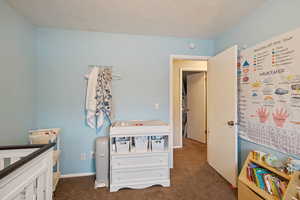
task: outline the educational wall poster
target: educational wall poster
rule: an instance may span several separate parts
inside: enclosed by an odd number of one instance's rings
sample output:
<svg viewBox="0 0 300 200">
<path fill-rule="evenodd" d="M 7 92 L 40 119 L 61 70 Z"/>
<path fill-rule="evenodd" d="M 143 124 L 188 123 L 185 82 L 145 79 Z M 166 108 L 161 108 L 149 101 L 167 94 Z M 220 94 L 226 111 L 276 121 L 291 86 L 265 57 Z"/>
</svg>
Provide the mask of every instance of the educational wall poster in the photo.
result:
<svg viewBox="0 0 300 200">
<path fill-rule="evenodd" d="M 240 137 L 253 142 L 270 147 L 279 151 L 295 155 L 300 157 L 300 29 L 289 33 L 287 33 L 240 52 L 239 63 L 239 122 L 240 126 L 239 133 Z"/>
</svg>

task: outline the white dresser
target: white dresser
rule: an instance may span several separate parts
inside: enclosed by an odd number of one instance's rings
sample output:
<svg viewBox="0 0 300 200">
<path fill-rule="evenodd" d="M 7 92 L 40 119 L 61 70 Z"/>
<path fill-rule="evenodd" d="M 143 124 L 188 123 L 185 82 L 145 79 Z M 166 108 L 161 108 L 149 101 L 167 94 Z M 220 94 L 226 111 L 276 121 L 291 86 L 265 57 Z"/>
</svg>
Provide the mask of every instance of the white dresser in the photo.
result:
<svg viewBox="0 0 300 200">
<path fill-rule="evenodd" d="M 172 146 L 172 138 L 168 124 L 160 121 L 118 121 L 113 124 L 110 131 L 110 191 L 113 192 L 117 191 L 122 188 L 128 188 L 139 189 L 148 187 L 154 185 L 161 185 L 166 187 L 170 186 L 170 168 L 172 164 L 173 149 Z"/>
</svg>

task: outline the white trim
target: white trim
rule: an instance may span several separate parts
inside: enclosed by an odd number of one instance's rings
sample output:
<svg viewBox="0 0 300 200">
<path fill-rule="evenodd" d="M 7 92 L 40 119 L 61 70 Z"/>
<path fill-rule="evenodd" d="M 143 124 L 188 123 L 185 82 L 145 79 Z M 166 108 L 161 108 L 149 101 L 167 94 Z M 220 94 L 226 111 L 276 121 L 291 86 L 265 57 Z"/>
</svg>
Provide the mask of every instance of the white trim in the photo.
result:
<svg viewBox="0 0 300 200">
<path fill-rule="evenodd" d="M 212 57 L 210 56 L 204 56 L 188 55 L 170 55 L 170 59 L 173 61 L 175 59 L 191 60 L 207 60 Z"/>
<path fill-rule="evenodd" d="M 116 192 L 120 190 L 122 188 L 142 189 L 144 189 L 154 185 L 160 185 L 164 187 L 170 187 L 170 179 L 167 180 L 163 179 L 159 179 L 156 181 L 151 180 L 145 181 L 140 182 L 136 181 L 132 183 L 126 183 L 115 184 L 111 184 L 109 190 L 110 188 L 110 192 Z M 167 175 L 170 176 L 170 174 Z"/>
<path fill-rule="evenodd" d="M 61 178 L 66 178 L 79 177 L 90 176 L 95 175 L 95 172 L 90 172 L 86 173 L 79 173 L 65 174 L 61 175 Z"/>
<path fill-rule="evenodd" d="M 200 72 L 207 72 L 207 68 L 206 70 L 194 68 L 195 67 L 184 66 L 182 67 L 180 67 L 180 80 L 179 78 L 180 86 L 180 91 L 182 91 L 183 85 L 182 87 L 183 72 L 187 71 Z M 180 126 L 179 130 L 181 134 L 183 129 L 182 124 L 182 110 L 181 108 L 179 111 L 179 128 Z M 182 92 L 180 92 L 179 95 L 180 102 L 179 104 L 182 109 L 182 107 L 183 103 L 182 100 Z M 183 147 L 183 142 L 182 133 L 180 136 L 180 142 L 179 146 Z"/>
<path fill-rule="evenodd" d="M 177 149 L 182 148 L 182 146 L 174 146 L 173 149 Z"/>
<path fill-rule="evenodd" d="M 175 59 L 192 60 L 209 60 L 210 56 L 203 56 L 185 55 L 170 55 L 169 66 L 169 113 L 170 127 L 173 138 L 174 140 L 174 128 L 173 109 L 173 70 L 173 62 Z M 181 140 L 181 144 L 179 145 L 182 149 L 182 137 Z M 174 141 L 173 142 L 174 144 Z"/>
<path fill-rule="evenodd" d="M 103 187 L 108 187 L 105 183 L 101 182 L 103 183 L 98 183 L 95 179 L 95 186 L 94 187 L 95 189 Z"/>
</svg>

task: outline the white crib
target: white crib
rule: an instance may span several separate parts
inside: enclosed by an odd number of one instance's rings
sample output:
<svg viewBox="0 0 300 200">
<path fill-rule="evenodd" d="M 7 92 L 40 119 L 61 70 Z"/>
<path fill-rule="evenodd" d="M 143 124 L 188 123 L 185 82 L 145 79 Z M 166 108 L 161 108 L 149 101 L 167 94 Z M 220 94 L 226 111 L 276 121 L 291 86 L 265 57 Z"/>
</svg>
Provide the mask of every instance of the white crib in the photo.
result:
<svg viewBox="0 0 300 200">
<path fill-rule="evenodd" d="M 37 145 L 15 146 L 0 147 L 0 200 L 52 200 L 52 181 L 53 174 L 52 170 L 53 162 L 53 148 L 54 144 L 47 144 L 43 145 Z"/>
</svg>

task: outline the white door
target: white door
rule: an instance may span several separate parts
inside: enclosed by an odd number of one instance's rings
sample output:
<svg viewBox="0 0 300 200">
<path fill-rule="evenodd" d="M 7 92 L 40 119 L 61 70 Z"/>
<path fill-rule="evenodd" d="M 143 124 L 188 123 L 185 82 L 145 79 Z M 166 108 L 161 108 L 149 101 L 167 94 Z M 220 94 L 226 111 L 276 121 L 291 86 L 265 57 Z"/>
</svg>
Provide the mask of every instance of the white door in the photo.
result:
<svg viewBox="0 0 300 200">
<path fill-rule="evenodd" d="M 187 76 L 187 110 L 188 108 L 187 117 L 187 137 L 200 142 L 205 143 L 206 143 L 206 133 L 205 135 L 206 129 L 206 94 L 205 77 L 205 73 L 203 72 L 197 72 L 199 73 L 195 73 L 188 75 Z"/>
<path fill-rule="evenodd" d="M 234 46 L 208 60 L 207 85 L 207 106 L 208 146 L 208 163 L 222 176 L 235 187 L 237 182 L 237 129 L 236 125 L 237 117 L 237 46 Z"/>
</svg>

